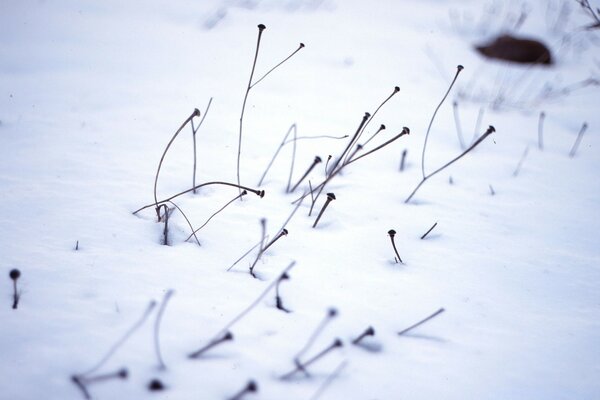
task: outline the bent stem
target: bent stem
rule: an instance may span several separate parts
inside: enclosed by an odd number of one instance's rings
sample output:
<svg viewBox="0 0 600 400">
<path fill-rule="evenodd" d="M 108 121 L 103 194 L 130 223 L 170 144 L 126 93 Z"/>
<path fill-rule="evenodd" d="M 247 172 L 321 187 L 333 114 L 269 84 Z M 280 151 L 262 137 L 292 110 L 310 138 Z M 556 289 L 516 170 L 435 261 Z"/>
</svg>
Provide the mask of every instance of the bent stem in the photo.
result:
<svg viewBox="0 0 600 400">
<path fill-rule="evenodd" d="M 490 125 L 485 133 L 480 137 L 468 148 L 459 155 L 433 172 L 428 175 L 424 176 L 420 183 L 417 186 L 405 201 L 404 203 L 408 203 L 412 198 L 421 186 L 430 178 L 440 172 L 454 163 L 466 155 L 478 145 L 486 138 L 492 133 L 495 132 L 495 128 Z"/>
<path fill-rule="evenodd" d="M 423 147 L 421 164 L 422 170 L 422 174 L 424 180 L 426 175 L 425 172 L 425 154 L 429 135 L 433 122 L 438 111 L 450 92 L 453 86 L 457 79 L 459 74 L 464 68 L 461 64 L 457 66 L 457 71 L 449 87 L 444 96 L 436 108 L 429 123 L 426 133 Z"/>
<path fill-rule="evenodd" d="M 239 121 L 238 151 L 237 154 L 237 184 L 239 187 L 241 183 L 240 178 L 240 170 L 241 148 L 242 143 L 243 123 L 244 114 L 247 101 L 252 85 L 252 81 L 257 61 L 262 33 L 266 28 L 264 24 L 259 24 L 258 27 L 259 30 L 258 35 L 255 53 L 250 76 L 244 97 Z M 241 195 L 241 188 L 239 191 Z"/>
<path fill-rule="evenodd" d="M 302 42 L 297 49 L 284 59 L 273 67 L 261 77 L 253 83 L 253 79 L 261 41 L 262 33 L 266 28 L 264 24 L 259 24 L 257 29 L 259 29 L 255 53 L 250 76 L 244 97 L 240 115 L 239 126 L 238 148 L 237 159 L 237 184 L 240 185 L 240 168 L 241 150 L 243 126 L 243 120 L 248 97 L 251 89 L 253 88 L 276 69 L 287 61 L 305 46 Z"/>
<path fill-rule="evenodd" d="M 198 109 L 194 109 L 193 113 L 186 119 L 175 133 L 167 145 L 161 157 L 157 170 L 155 177 L 154 186 L 154 190 L 153 190 L 156 210 L 158 219 L 160 222 L 160 218 L 158 215 L 158 207 L 159 203 L 157 197 L 157 186 L 159 174 L 165 157 L 170 147 L 176 138 L 186 125 L 196 116 L 200 116 L 200 112 Z"/>
<path fill-rule="evenodd" d="M 152 204 L 146 205 L 133 212 L 134 215 L 143 210 L 153 206 L 158 206 L 160 204 L 168 202 L 175 198 L 199 188 L 206 186 L 213 185 L 222 185 L 234 187 L 252 192 L 262 198 L 265 194 L 265 191 L 263 190 L 252 189 L 244 186 L 238 185 L 231 183 L 219 181 L 214 181 L 201 184 L 194 187 L 178 193 L 166 199 L 157 202 Z"/>
<path fill-rule="evenodd" d="M 196 178 L 197 162 L 196 139 L 196 134 L 198 130 L 202 125 L 205 118 L 208 112 L 213 99 L 212 97 L 211 97 L 206 108 L 204 113 L 197 127 L 194 127 L 193 119 L 191 122 L 193 141 L 193 175 L 192 186 L 196 186 Z M 196 190 L 192 191 L 195 195 Z"/>
<path fill-rule="evenodd" d="M 193 235 L 199 247 L 201 245 L 197 236 L 196 235 L 197 230 L 194 230 L 194 229 L 190 221 L 186 215 L 183 211 L 178 205 L 171 201 L 168 202 L 171 204 L 179 211 L 186 221 L 192 233 L 190 235 L 186 240 L 187 242 Z"/>
</svg>

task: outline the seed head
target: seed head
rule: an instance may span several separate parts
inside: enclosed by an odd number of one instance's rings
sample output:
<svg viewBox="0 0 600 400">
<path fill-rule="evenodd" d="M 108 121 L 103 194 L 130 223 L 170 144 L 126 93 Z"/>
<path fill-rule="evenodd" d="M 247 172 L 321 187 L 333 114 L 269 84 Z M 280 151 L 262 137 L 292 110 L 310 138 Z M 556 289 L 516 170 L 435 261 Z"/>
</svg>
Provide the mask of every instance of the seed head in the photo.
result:
<svg viewBox="0 0 600 400">
<path fill-rule="evenodd" d="M 21 274 L 19 270 L 17 269 L 13 269 L 9 272 L 9 276 L 11 279 L 16 281 L 20 276 Z"/>
</svg>

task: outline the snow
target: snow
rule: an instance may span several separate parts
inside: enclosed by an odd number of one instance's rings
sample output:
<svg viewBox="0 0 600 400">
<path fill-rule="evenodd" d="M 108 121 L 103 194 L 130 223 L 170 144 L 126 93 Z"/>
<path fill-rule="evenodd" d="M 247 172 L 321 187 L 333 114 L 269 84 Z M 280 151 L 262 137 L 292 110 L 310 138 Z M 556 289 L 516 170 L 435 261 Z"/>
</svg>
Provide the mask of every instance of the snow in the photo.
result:
<svg viewBox="0 0 600 400">
<path fill-rule="evenodd" d="M 0 285 L 0 397 L 8 399 L 83 399 L 70 377 L 90 370 L 139 319 L 151 300 L 159 302 L 170 288 L 176 291 L 164 312 L 159 336 L 167 370 L 159 370 L 152 339 L 157 309 L 97 373 L 128 369 L 130 378 L 89 384 L 92 398 L 226 399 L 236 395 L 251 378 L 258 382 L 258 393 L 243 398 L 310 399 L 338 366 L 347 364 L 318 398 L 329 399 L 445 398 L 528 399 L 591 399 L 600 397 L 600 313 L 598 139 L 598 87 L 592 86 L 539 102 L 538 93 L 549 83 L 555 90 L 598 75 L 597 32 L 577 32 L 566 45 L 560 39 L 589 21 L 575 2 L 531 3 L 520 33 L 549 40 L 558 62 L 553 68 L 517 67 L 484 61 L 470 47 L 507 27 L 522 3 L 437 0 L 421 1 L 174 1 L 166 3 L 39 1 L 0 3 L 0 191 L 2 195 Z M 265 198 L 248 194 L 243 202 L 234 202 L 197 233 L 202 246 L 183 242 L 190 230 L 177 211 L 170 220 L 172 246 L 161 246 L 162 228 L 151 209 L 132 216 L 132 211 L 152 202 L 154 177 L 160 156 L 174 131 L 197 108 L 203 112 L 211 96 L 215 100 L 198 134 L 198 181 L 235 181 L 239 115 L 254 53 L 258 23 L 265 24 L 256 73 L 260 76 L 304 42 L 307 46 L 250 92 L 244 123 L 241 183 L 254 188 L 289 126 L 296 122 L 299 136 L 352 135 L 366 110 L 372 113 L 397 85 L 402 89 L 382 108 L 364 134 L 366 139 L 383 122 L 387 127 L 369 146 L 381 144 L 407 126 L 412 134 L 349 166 L 329 183 L 310 218 L 307 199 L 287 226 L 289 233 L 270 248 L 257 263 L 258 280 L 246 273 L 255 252 L 227 273 L 228 266 L 260 240 L 260 218 L 267 218 L 267 233 L 272 239 L 295 207 L 291 203 L 302 193 L 285 194 L 292 145 L 284 147 L 264 182 Z M 428 122 L 460 63 L 466 67 L 433 124 L 424 165 L 429 173 L 461 152 L 454 128 L 452 101 L 457 99 L 465 138 L 471 138 L 480 107 L 486 107 L 479 134 L 491 123 L 497 131 L 455 164 L 427 181 L 408 205 L 403 202 L 421 179 L 420 155 Z M 167 155 L 158 183 L 158 199 L 190 188 L 192 167 L 191 131 L 186 127 Z M 227 323 L 252 303 L 292 260 L 297 263 L 279 289 L 288 314 L 276 309 L 273 291 L 231 329 L 235 338 L 192 361 L 187 355 L 208 343 Z M 196 228 L 239 192 L 234 187 L 210 186 L 175 200 Z M 318 337 L 306 356 L 314 355 L 340 337 L 345 344 L 308 368 L 312 377 L 283 381 L 279 377 L 294 368 L 293 360 L 331 306 L 340 312 Z M 347 142 L 341 139 L 298 140 L 293 182 L 301 176 L 316 156 L 340 155 Z M 19 309 L 12 310 L 11 268 L 21 270 Z M 444 307 L 444 313 L 402 337 L 396 333 Z M 349 343 L 370 325 L 377 334 L 364 340 L 372 351 Z M 327 192 L 336 194 L 316 229 L 311 228 Z M 575 157 L 567 156 L 584 120 L 589 126 Z M 545 111 L 544 151 L 537 149 L 538 112 Z M 404 264 L 396 264 L 387 230 L 396 229 L 395 240 Z M 168 387 L 163 393 L 150 393 L 145 386 L 156 377 Z M 324 162 L 309 175 L 313 185 L 324 179 Z M 407 170 L 398 172 L 401 150 L 408 149 Z M 529 151 L 518 177 L 512 175 L 526 146 Z M 571 9 L 557 27 L 562 3 Z M 438 225 L 425 240 L 419 237 L 437 221 Z M 487 12 L 498 17 L 480 25 Z"/>
</svg>

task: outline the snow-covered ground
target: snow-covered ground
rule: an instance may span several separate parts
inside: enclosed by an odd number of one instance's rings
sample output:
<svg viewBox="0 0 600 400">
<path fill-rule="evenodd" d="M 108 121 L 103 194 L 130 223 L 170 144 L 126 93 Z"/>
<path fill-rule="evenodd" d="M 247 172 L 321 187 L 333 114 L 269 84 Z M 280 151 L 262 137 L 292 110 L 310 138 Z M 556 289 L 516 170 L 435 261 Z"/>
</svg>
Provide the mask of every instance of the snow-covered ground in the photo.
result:
<svg viewBox="0 0 600 400">
<path fill-rule="evenodd" d="M 599 75 L 598 34 L 577 30 L 590 21 L 574 1 L 523 2 L 423 1 L 246 0 L 142 2 L 0 1 L 0 222 L 0 399 L 83 399 L 71 376 L 92 369 L 141 317 L 151 300 L 158 301 L 150 316 L 92 376 L 127 368 L 129 378 L 89 384 L 90 395 L 98 399 L 230 399 L 253 378 L 259 389 L 252 399 L 417 399 L 592 399 L 600 397 L 599 140 L 599 87 L 591 85 L 566 95 L 537 96 L 550 86 L 557 90 Z M 411 134 L 348 166 L 324 190 L 337 195 L 314 230 L 312 224 L 326 197 L 322 195 L 311 218 L 307 199 L 287 226 L 289 235 L 280 239 L 258 260 L 255 280 L 247 273 L 255 252 L 227 272 L 227 267 L 261 239 L 260 218 L 266 218 L 269 238 L 276 236 L 306 184 L 292 194 L 285 194 L 293 145 L 286 144 L 263 183 L 264 199 L 251 194 L 229 206 L 197 233 L 202 246 L 185 241 L 190 227 L 177 211 L 169 221 L 171 246 L 161 245 L 163 227 L 150 209 L 133 216 L 132 211 L 153 201 L 154 175 L 163 150 L 175 131 L 196 107 L 203 113 L 211 96 L 212 105 L 198 133 L 198 181 L 235 181 L 239 116 L 255 50 L 259 22 L 265 24 L 255 76 L 259 77 L 303 43 L 307 46 L 251 90 L 245 114 L 241 162 L 241 183 L 254 188 L 290 125 L 297 124 L 298 136 L 352 135 L 366 111 L 372 112 L 398 85 L 401 89 L 372 120 L 362 142 L 383 123 L 387 127 L 363 151 L 377 146 L 409 126 Z M 484 61 L 471 47 L 515 25 L 522 10 L 528 15 L 518 32 L 548 41 L 557 62 L 552 68 L 518 67 Z M 480 134 L 491 124 L 497 131 L 455 164 L 427 181 L 408 205 L 403 202 L 421 179 L 421 151 L 429 120 L 460 64 L 466 66 L 433 123 L 424 164 L 429 173 L 460 153 L 451 101 L 457 100 L 463 134 L 470 141 L 481 109 Z M 158 200 L 192 187 L 192 134 L 187 126 L 167 153 L 158 182 Z M 174 200 L 196 228 L 239 192 L 234 187 L 210 186 Z M 279 289 L 288 314 L 276 309 L 273 291 L 230 329 L 235 338 L 192 360 L 187 356 L 213 339 L 229 321 L 251 304 L 292 260 L 297 262 Z M 340 338 L 344 344 L 307 368 L 311 376 L 280 380 L 331 306 L 339 311 L 303 357 L 305 361 Z M 293 181 L 298 180 L 315 157 L 341 154 L 349 139 L 298 139 Z M 160 331 L 161 350 L 168 369 L 160 370 L 153 343 L 154 326 L 162 298 L 169 289 L 176 291 L 164 310 Z M 7 275 L 12 268 L 21 270 L 19 309 L 12 310 L 12 282 Z M 447 311 L 403 336 L 396 334 L 442 307 Z M 350 342 L 370 325 L 377 331 L 361 348 Z M 589 125 L 574 158 L 567 156 L 584 121 Z M 396 229 L 396 243 L 404 264 L 396 264 L 387 231 Z M 543 152 L 538 147 L 538 114 L 545 111 Z M 147 385 L 155 377 L 166 385 L 164 392 L 148 392 Z M 324 179 L 324 162 L 308 177 L 314 185 Z M 398 172 L 402 150 L 407 149 L 406 171 Z M 529 151 L 516 177 L 513 173 L 526 147 Z M 425 240 L 419 237 L 437 221 L 438 225 Z M 320 391 L 336 369 L 336 378 Z"/>
</svg>

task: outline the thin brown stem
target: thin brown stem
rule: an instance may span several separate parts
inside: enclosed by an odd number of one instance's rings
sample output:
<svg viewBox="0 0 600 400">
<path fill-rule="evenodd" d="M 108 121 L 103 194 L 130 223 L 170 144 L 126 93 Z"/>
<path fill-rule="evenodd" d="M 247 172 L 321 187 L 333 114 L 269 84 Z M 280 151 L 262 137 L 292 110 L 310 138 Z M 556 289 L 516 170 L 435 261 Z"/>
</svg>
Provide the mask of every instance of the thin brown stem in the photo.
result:
<svg viewBox="0 0 600 400">
<path fill-rule="evenodd" d="M 240 176 L 240 171 L 241 149 L 242 144 L 243 122 L 244 115 L 247 101 L 251 87 L 254 73 L 257 61 L 262 34 L 266 28 L 264 24 L 259 24 L 258 27 L 259 30 L 257 40 L 256 48 L 252 66 L 251 72 L 246 90 L 243 101 L 239 122 L 238 150 L 237 155 L 237 185 L 240 186 L 241 185 Z M 240 195 L 241 193 L 241 189 L 239 189 Z"/>
<path fill-rule="evenodd" d="M 198 130 L 202 125 L 205 118 L 208 112 L 213 99 L 211 96 L 208 103 L 204 113 L 197 127 L 194 127 L 193 120 L 191 121 L 193 141 L 193 175 L 192 186 L 195 187 L 196 185 L 197 157 L 196 144 L 196 134 Z M 195 189 L 192 193 L 196 193 Z"/>
<path fill-rule="evenodd" d="M 161 167 L 165 157 L 170 147 L 176 138 L 186 125 L 196 116 L 200 116 L 200 111 L 196 108 L 191 115 L 185 120 L 175 133 L 167 145 L 161 157 L 157 170 L 155 177 L 154 186 L 154 193 L 155 207 L 158 208 L 157 191 L 157 187 L 158 179 Z M 158 214 L 158 209 L 157 212 Z"/>
<path fill-rule="evenodd" d="M 294 51 L 287 57 L 284 59 L 279 63 L 273 67 L 266 73 L 260 78 L 253 83 L 250 87 L 250 90 L 264 79 L 277 68 L 287 61 L 303 48 L 306 46 L 302 43 L 300 43 L 298 48 Z"/>
<path fill-rule="evenodd" d="M 436 108 L 429 123 L 426 133 L 423 146 L 421 166 L 422 168 L 422 175 L 424 179 L 426 175 L 425 172 L 425 154 L 429 135 L 433 122 L 438 111 L 450 92 L 453 86 L 457 79 L 459 74 L 464 68 L 461 64 L 457 66 L 457 71 L 449 87 L 444 96 Z"/>
<path fill-rule="evenodd" d="M 440 314 L 446 310 L 443 308 L 438 309 L 436 312 L 422 320 L 407 328 L 399 332 L 398 335 L 402 335 L 419 326 L 423 324 L 432 319 Z"/>
<path fill-rule="evenodd" d="M 420 183 L 417 186 L 405 201 L 407 204 L 415 194 L 420 187 L 424 184 L 426 180 L 430 178 L 446 168 L 466 155 L 478 145 L 486 138 L 492 133 L 495 132 L 495 128 L 490 125 L 487 131 L 480 137 L 468 148 L 459 155 L 436 170 L 428 175 L 424 176 Z"/>
<path fill-rule="evenodd" d="M 197 236 L 196 237 L 196 232 L 193 227 L 190 221 L 186 215 L 183 211 L 178 205 L 171 201 L 168 202 L 171 204 L 179 211 L 186 221 L 192 233 L 190 235 L 186 240 L 186 241 L 193 236 L 194 236 L 195 239 L 199 247 L 201 245 Z"/>
<path fill-rule="evenodd" d="M 569 154 L 569 157 L 572 158 L 575 156 L 576 152 L 584 134 L 588 126 L 586 122 L 584 122 L 572 147 Z"/>
<path fill-rule="evenodd" d="M 259 190 L 250 188 L 243 186 L 238 185 L 231 183 L 219 181 L 211 181 L 213 182 L 208 182 L 198 185 L 194 187 L 178 193 L 166 199 L 157 202 L 152 204 L 146 205 L 133 212 L 134 215 L 143 210 L 156 205 L 156 204 L 160 204 L 168 202 L 175 198 L 192 191 L 201 187 L 212 185 L 222 185 L 234 187 L 252 192 L 262 198 L 265 194 L 264 190 Z"/>
</svg>

